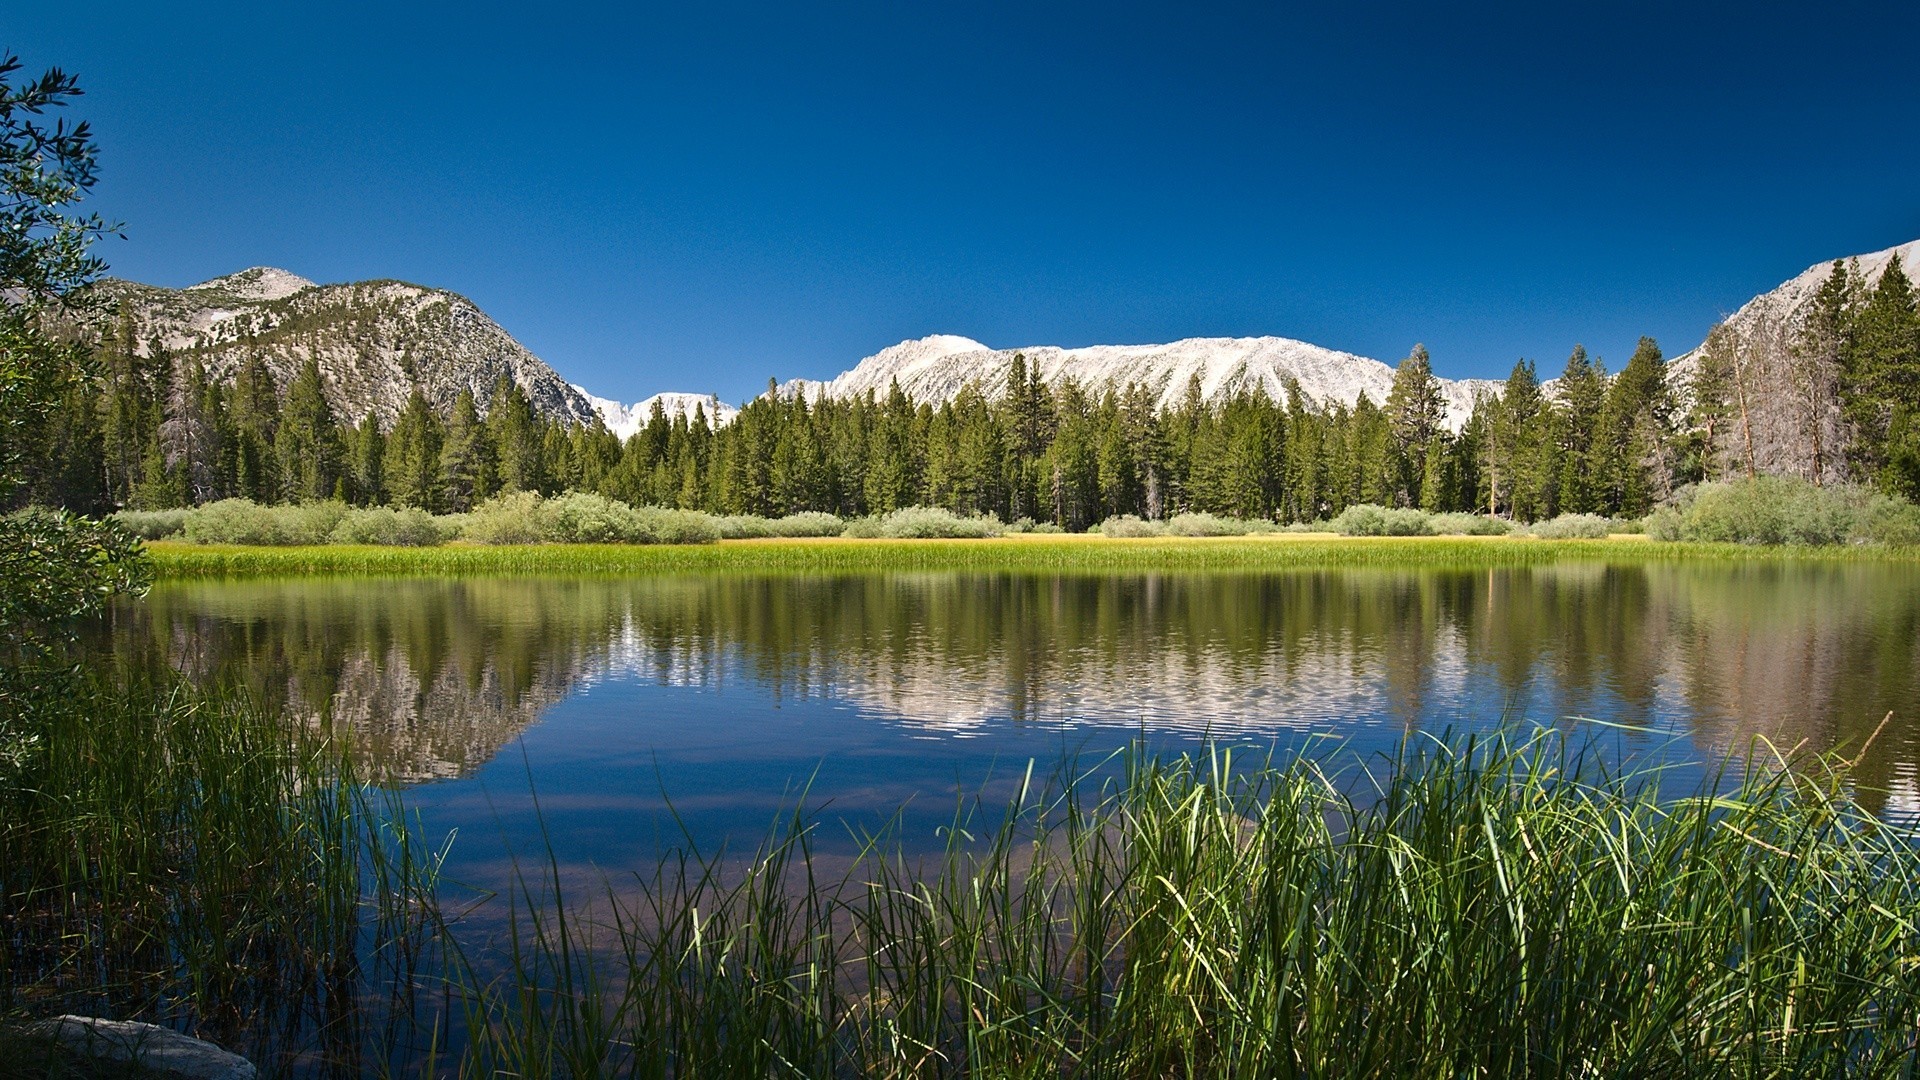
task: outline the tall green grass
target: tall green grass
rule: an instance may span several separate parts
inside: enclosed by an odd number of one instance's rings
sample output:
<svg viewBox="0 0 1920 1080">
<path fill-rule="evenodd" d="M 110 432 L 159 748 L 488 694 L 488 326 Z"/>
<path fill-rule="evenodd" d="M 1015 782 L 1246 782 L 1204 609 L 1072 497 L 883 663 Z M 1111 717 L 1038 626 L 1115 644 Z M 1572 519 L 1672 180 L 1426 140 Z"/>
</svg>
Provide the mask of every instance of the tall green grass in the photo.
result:
<svg viewBox="0 0 1920 1080">
<path fill-rule="evenodd" d="M 235 692 L 199 692 L 175 681 L 117 680 L 99 673 L 73 682 L 63 708 L 45 710 L 7 731 L 9 744 L 0 756 L 0 1020 L 71 1012 L 155 1021 L 187 1030 L 252 1056 L 272 1074 L 285 1062 L 314 1058 L 347 1064 L 384 1055 L 368 990 L 404 992 L 406 971 L 425 949 L 434 862 L 387 797 L 356 782 L 348 759 L 326 742 L 303 738 Z"/>
<path fill-rule="evenodd" d="M 626 1076 L 1908 1076 L 1920 1027 L 1920 856 L 1909 833 L 1874 820 L 1849 799 L 1846 763 L 1833 758 L 1745 769 L 1718 795 L 1664 782 L 1658 767 L 1612 771 L 1551 733 L 1506 731 L 1485 740 L 1413 738 L 1398 755 L 1334 773 L 1309 760 L 1240 770 L 1228 756 L 1131 761 L 1117 782 L 1027 783 L 1001 813 L 981 806 L 955 814 L 945 851 L 923 862 L 892 832 L 871 837 L 851 867 L 831 872 L 813 854 L 814 824 L 788 820 L 744 866 L 683 853 L 607 889 L 592 917 L 552 904 L 559 879 L 520 883 L 503 976 L 460 979 L 469 1043 L 465 1075 Z"/>
<path fill-rule="evenodd" d="M 1759 556 L 1823 561 L 1869 559 L 1912 560 L 1911 548 L 1756 548 L 1729 544 L 1658 543 L 1639 539 L 1540 541 L 1446 537 L 1320 539 L 1284 536 L 1255 538 L 1106 540 L 1090 537 L 1017 537 L 971 541 L 804 540 L 692 546 L 568 545 L 462 546 L 423 549 L 341 546 L 275 548 L 202 546 L 161 542 L 148 545 L 152 564 L 159 578 L 270 577 L 321 574 L 365 576 L 583 574 L 609 575 L 703 571 L 812 572 L 948 571 L 1086 573 L 1366 567 L 1407 568 L 1430 567 L 1476 568 L 1544 565 L 1573 560 L 1749 560 Z"/>
</svg>

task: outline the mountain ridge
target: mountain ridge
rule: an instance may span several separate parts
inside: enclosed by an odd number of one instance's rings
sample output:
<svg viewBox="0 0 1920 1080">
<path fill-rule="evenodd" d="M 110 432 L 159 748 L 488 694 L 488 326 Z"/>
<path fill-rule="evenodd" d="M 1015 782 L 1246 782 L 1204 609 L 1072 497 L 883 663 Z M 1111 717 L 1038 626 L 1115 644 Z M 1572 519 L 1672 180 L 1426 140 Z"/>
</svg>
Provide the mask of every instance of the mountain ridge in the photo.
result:
<svg viewBox="0 0 1920 1080">
<path fill-rule="evenodd" d="M 483 409 L 490 403 L 495 383 L 504 376 L 520 386 L 539 414 L 571 423 L 591 423 L 596 413 L 587 399 L 466 297 L 449 291 L 388 279 L 321 285 L 276 267 L 253 267 L 178 290 L 112 278 L 103 279 L 98 287 L 130 327 L 138 353 L 150 353 L 153 346 L 197 357 L 213 380 L 229 383 L 249 355 L 258 354 L 280 387 L 285 387 L 309 358 L 321 364 L 329 404 L 340 418 L 352 423 L 371 413 L 389 424 L 417 388 L 437 411 L 448 412 L 461 390 L 470 391 Z"/>
</svg>

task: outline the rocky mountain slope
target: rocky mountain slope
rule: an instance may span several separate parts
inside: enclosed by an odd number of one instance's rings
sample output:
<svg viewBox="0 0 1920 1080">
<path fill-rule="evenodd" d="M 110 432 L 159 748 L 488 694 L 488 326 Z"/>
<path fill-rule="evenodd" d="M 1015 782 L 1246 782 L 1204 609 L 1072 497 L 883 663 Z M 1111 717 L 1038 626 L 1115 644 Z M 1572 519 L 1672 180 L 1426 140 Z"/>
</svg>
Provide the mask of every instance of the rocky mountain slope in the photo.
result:
<svg viewBox="0 0 1920 1080">
<path fill-rule="evenodd" d="M 353 422 L 371 412 L 390 422 L 417 386 L 431 404 L 445 413 L 463 388 L 472 391 L 484 410 L 497 380 L 506 375 L 522 388 L 540 414 L 572 423 L 589 423 L 596 414 L 592 403 L 464 296 L 391 280 L 322 286 L 278 268 L 257 267 L 177 291 L 110 278 L 100 286 L 132 323 L 141 352 L 154 340 L 170 351 L 196 353 L 215 380 L 230 380 L 250 353 L 258 353 L 283 388 L 310 358 L 317 359 L 326 378 L 329 403 L 340 417 Z"/>
<path fill-rule="evenodd" d="M 895 380 L 912 400 L 935 403 L 953 398 L 966 384 L 975 383 L 990 397 L 1000 396 L 1015 355 L 1020 353 L 1050 386 L 1071 378 L 1086 386 L 1143 384 L 1157 394 L 1162 408 L 1178 405 L 1195 375 L 1209 402 L 1258 388 L 1275 400 L 1285 400 L 1287 380 L 1294 381 L 1312 405 L 1354 404 L 1363 392 L 1376 404 L 1383 403 L 1391 389 L 1393 369 L 1380 361 L 1285 338 L 1194 338 L 1161 345 L 1104 345 L 1073 348 L 1038 346 L 997 350 L 962 336 L 937 335 L 888 347 L 829 381 L 794 380 L 784 385 L 783 392 L 840 398 L 872 392 L 883 397 Z M 1499 387 L 1489 380 L 1440 380 L 1451 427 L 1458 429 L 1470 412 L 1475 392 Z"/>
<path fill-rule="evenodd" d="M 1802 382 L 1792 350 L 1819 290 L 1832 274 L 1832 259 L 1813 265 L 1772 290 L 1753 297 L 1723 321 L 1731 345 L 1738 357 L 1738 372 L 1749 391 L 1746 402 L 1753 436 L 1755 465 L 1760 472 L 1812 476 L 1810 424 L 1819 423 L 1822 447 L 1821 474 L 1830 477 L 1845 476 L 1845 462 L 1838 449 L 1844 444 L 1837 404 L 1829 400 L 1814 418 L 1806 397 L 1796 391 Z M 1871 286 L 1877 282 L 1896 255 L 1911 278 L 1920 267 L 1920 239 L 1894 247 L 1841 259 Z M 1670 362 L 1669 382 L 1684 398 L 1705 343 Z M 1737 452 L 1744 456 L 1744 437 Z"/>
</svg>

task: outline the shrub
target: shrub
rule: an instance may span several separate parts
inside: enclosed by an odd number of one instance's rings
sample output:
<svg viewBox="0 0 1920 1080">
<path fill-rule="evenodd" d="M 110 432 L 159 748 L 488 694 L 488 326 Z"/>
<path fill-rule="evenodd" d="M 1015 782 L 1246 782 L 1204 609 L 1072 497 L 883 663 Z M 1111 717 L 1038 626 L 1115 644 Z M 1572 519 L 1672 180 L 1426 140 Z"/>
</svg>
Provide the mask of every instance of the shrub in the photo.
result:
<svg viewBox="0 0 1920 1080">
<path fill-rule="evenodd" d="M 1066 529 L 1057 523 L 1044 521 L 1032 524 L 1026 531 L 1031 534 L 1042 535 L 1056 535 L 1065 533 Z"/>
<path fill-rule="evenodd" d="M 755 515 L 717 515 L 712 517 L 712 522 L 719 531 L 723 539 L 747 539 L 768 538 L 776 535 L 773 530 L 773 519 Z"/>
<path fill-rule="evenodd" d="M 416 508 L 373 507 L 349 509 L 330 534 L 329 542 L 337 544 L 356 544 L 413 547 L 438 546 L 457 534 L 459 527 Z"/>
<path fill-rule="evenodd" d="M 1350 536 L 1411 536 L 1432 535 L 1434 531 L 1429 515 L 1417 509 L 1405 508 L 1388 508 L 1373 504 L 1357 504 L 1349 507 L 1328 524 L 1333 531 Z"/>
<path fill-rule="evenodd" d="M 880 527 L 880 519 L 871 515 L 848 520 L 841 534 L 845 538 L 866 539 L 880 538 L 881 534 Z"/>
<path fill-rule="evenodd" d="M 1004 535 L 1005 527 L 994 517 L 962 517 L 943 508 L 931 507 L 907 507 L 870 520 L 874 535 L 886 538 L 984 538 Z M 850 527 L 843 535 L 857 535 Z"/>
<path fill-rule="evenodd" d="M 185 527 L 186 538 L 193 543 L 276 546 L 325 544 L 348 510 L 343 503 L 330 501 L 292 505 L 262 506 L 245 499 L 227 499 L 203 505 L 189 512 Z"/>
<path fill-rule="evenodd" d="M 1134 515 L 1118 515 L 1107 519 L 1097 527 L 1101 534 L 1108 537 L 1125 538 L 1157 537 L 1166 535 L 1167 527 L 1162 521 L 1144 520 Z"/>
<path fill-rule="evenodd" d="M 1209 512 L 1189 512 L 1176 515 L 1166 521 L 1164 528 L 1167 535 L 1186 537 L 1219 537 L 1244 535 L 1254 531 L 1263 531 L 1257 523 L 1238 519 L 1220 517 Z"/>
<path fill-rule="evenodd" d="M 635 543 L 652 542 L 642 538 L 643 528 L 634 508 L 625 503 L 592 493 L 568 492 L 547 501 L 536 518 L 545 539 L 560 543 Z"/>
<path fill-rule="evenodd" d="M 818 511 L 807 511 L 786 516 L 772 521 L 771 525 L 774 535 L 784 537 L 830 537 L 842 535 L 845 525 L 844 520 L 834 514 Z"/>
<path fill-rule="evenodd" d="M 536 493 L 523 491 L 497 496 L 477 506 L 468 515 L 461 537 L 470 541 L 490 545 L 540 543 L 547 538 L 542 501 Z"/>
<path fill-rule="evenodd" d="M 843 535 L 846 525 L 844 520 L 830 513 L 815 511 L 806 511 L 779 518 L 770 518 L 754 515 L 715 516 L 711 519 L 724 539 L 816 537 L 830 537 Z"/>
<path fill-rule="evenodd" d="M 1479 514 L 1462 512 L 1430 514 L 1428 521 L 1429 528 L 1435 535 L 1454 535 L 1491 536 L 1506 535 L 1513 530 L 1512 524 L 1504 519 Z"/>
<path fill-rule="evenodd" d="M 124 510 L 112 514 L 111 518 L 130 533 L 144 540 L 160 540 L 182 535 L 191 512 L 186 509 L 167 509 L 150 511 Z"/>
<path fill-rule="evenodd" d="M 1709 483 L 1677 492 L 1671 504 L 1648 516 L 1647 535 L 1657 540 L 1681 540 L 1751 544 L 1818 545 L 1853 543 L 1920 544 L 1920 509 L 1905 500 L 1869 489 L 1850 486 L 1820 487 L 1800 478 L 1765 476 L 1733 482 Z"/>
<path fill-rule="evenodd" d="M 1528 530 L 1528 535 L 1543 539 L 1604 539 L 1614 531 L 1614 524 L 1610 518 L 1591 514 L 1562 514 L 1550 520 L 1533 524 Z"/>
<path fill-rule="evenodd" d="M 712 516 L 700 512 L 653 506 L 630 507 L 635 530 L 629 542 L 645 544 L 703 544 L 714 543 L 722 539 L 722 532 Z"/>
</svg>

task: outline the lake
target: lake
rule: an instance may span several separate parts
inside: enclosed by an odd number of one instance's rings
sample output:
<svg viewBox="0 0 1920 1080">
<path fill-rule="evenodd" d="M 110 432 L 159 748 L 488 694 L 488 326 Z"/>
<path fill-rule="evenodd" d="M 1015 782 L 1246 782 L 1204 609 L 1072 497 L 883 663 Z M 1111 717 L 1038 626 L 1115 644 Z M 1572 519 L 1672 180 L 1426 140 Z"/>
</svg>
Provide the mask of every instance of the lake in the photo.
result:
<svg viewBox="0 0 1920 1080">
<path fill-rule="evenodd" d="M 509 855 L 550 844 L 562 863 L 581 874 L 647 864 L 667 845 L 752 845 L 782 811 L 804 804 L 844 846 L 898 810 L 904 840 L 934 845 L 964 799 L 1073 762 L 1093 770 L 1130 745 L 1168 754 L 1230 745 L 1245 760 L 1306 750 L 1335 757 L 1389 750 L 1409 733 L 1473 730 L 1521 720 L 1604 733 L 1614 751 L 1710 761 L 1762 737 L 1781 747 L 1859 745 L 1890 711 L 1896 715 L 1858 773 L 1868 806 L 1897 817 L 1920 811 L 1920 566 L 1763 560 L 1748 562 L 1574 563 L 1507 569 L 1035 576 L 964 573 L 695 574 L 634 578 L 327 579 L 167 583 L 114 611 L 101 644 L 127 663 L 163 663 L 199 679 L 237 679 L 305 725 L 344 737 L 371 774 L 401 786 L 431 833 L 456 831 L 454 876 L 491 887 L 503 883 Z"/>
</svg>

